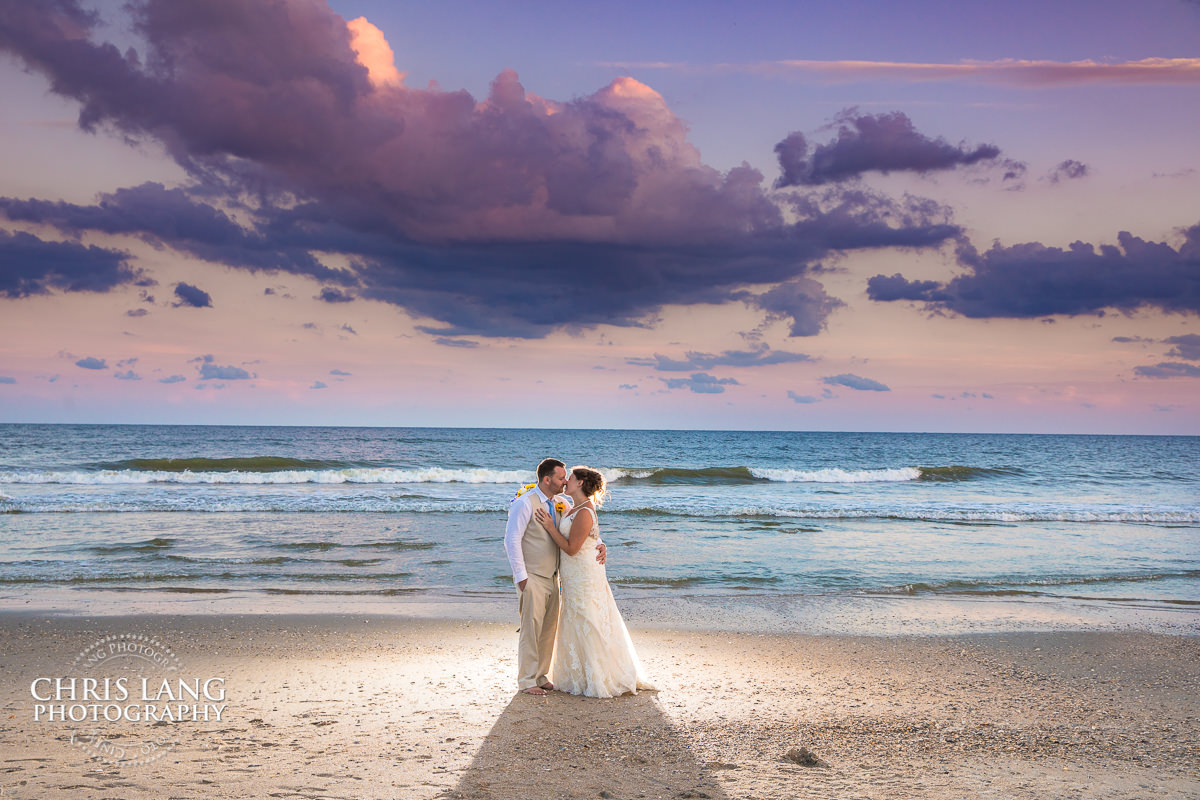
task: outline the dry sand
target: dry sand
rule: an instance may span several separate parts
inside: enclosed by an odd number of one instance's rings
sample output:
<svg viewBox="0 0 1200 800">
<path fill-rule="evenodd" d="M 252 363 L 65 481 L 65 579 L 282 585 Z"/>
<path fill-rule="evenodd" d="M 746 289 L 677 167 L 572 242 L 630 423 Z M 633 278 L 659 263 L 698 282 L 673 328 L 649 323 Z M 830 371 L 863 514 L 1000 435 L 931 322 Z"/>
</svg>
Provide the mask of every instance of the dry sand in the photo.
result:
<svg viewBox="0 0 1200 800">
<path fill-rule="evenodd" d="M 608 700 L 515 694 L 514 625 L 347 615 L 143 616 L 72 618 L 16 612 L 0 614 L 0 798 L 533 798 L 1078 798 L 1200 798 L 1200 638 L 1126 633 L 1036 633 L 933 637 L 867 637 L 735 634 L 634 629 L 635 644 L 659 692 Z M 94 758 L 70 741 L 95 725 L 33 721 L 32 679 L 72 674 L 75 657 L 99 638 L 139 634 L 171 647 L 189 678 L 225 677 L 227 707 L 221 721 L 109 725 L 104 733 L 130 752 L 156 735 L 178 743 L 149 764 L 117 766 Z M 820 763 L 804 766 L 805 759 L 802 747 Z"/>
</svg>

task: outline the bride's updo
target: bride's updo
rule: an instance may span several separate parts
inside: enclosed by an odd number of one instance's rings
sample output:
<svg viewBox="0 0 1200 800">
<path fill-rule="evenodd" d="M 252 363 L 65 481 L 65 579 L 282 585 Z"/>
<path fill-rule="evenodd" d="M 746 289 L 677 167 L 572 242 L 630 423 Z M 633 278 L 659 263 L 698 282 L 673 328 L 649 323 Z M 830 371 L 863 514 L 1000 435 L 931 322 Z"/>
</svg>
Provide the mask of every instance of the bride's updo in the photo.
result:
<svg viewBox="0 0 1200 800">
<path fill-rule="evenodd" d="M 584 465 L 572 467 L 571 473 L 580 483 L 582 492 L 598 507 L 601 505 L 606 494 L 606 483 L 604 477 L 599 471 Z"/>
</svg>

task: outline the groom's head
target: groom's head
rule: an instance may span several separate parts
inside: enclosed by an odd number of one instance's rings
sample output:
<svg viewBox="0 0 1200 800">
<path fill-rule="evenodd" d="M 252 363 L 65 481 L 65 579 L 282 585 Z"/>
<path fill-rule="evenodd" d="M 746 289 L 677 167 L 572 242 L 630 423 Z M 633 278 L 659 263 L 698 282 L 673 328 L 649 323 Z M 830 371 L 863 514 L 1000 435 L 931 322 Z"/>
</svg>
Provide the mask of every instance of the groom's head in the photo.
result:
<svg viewBox="0 0 1200 800">
<path fill-rule="evenodd" d="M 564 462 L 553 458 L 546 458 L 538 466 L 537 471 L 538 485 L 542 492 L 548 496 L 552 496 L 561 492 L 566 482 L 566 472 Z"/>
</svg>

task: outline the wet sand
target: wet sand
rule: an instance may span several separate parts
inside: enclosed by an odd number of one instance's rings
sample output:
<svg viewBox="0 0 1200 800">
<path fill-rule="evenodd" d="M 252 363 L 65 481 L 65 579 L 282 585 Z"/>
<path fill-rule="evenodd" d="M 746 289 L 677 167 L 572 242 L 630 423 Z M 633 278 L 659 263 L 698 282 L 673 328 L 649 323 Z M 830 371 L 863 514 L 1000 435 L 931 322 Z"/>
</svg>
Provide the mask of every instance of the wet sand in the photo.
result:
<svg viewBox="0 0 1200 800">
<path fill-rule="evenodd" d="M 905 636 L 739 634 L 631 626 L 635 643 L 658 692 L 609 700 L 515 694 L 515 624 L 345 614 L 62 616 L 33 612 L 0 612 L 0 797 L 7 798 L 601 798 L 1200 798 L 1200 638 L 1147 633 L 1075 632 Z M 95 643 L 113 635 L 166 645 L 188 679 L 225 678 L 221 721 L 86 723 L 34 720 L 33 679 L 77 674 L 76 659 Z M 95 730 L 131 755 L 158 737 L 164 754 L 148 763 L 109 764 L 79 746 Z"/>
</svg>

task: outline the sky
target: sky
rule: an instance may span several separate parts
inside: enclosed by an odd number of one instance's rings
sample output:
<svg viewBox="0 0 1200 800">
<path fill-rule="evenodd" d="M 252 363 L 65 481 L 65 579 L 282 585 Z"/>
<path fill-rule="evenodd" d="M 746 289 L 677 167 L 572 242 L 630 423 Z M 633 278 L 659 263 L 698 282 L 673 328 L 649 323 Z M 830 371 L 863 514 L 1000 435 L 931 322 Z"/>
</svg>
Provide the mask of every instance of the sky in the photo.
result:
<svg viewBox="0 0 1200 800">
<path fill-rule="evenodd" d="M 0 0 L 0 422 L 39 422 L 1200 434 L 1200 3 L 1193 0 L 1010 2 L 819 2 L 409 3 L 360 0 Z"/>
</svg>

